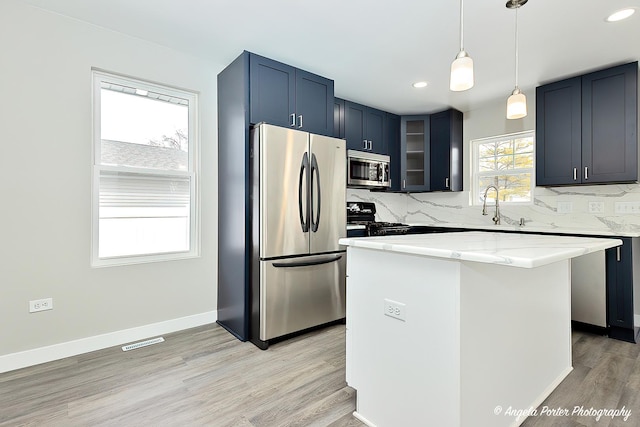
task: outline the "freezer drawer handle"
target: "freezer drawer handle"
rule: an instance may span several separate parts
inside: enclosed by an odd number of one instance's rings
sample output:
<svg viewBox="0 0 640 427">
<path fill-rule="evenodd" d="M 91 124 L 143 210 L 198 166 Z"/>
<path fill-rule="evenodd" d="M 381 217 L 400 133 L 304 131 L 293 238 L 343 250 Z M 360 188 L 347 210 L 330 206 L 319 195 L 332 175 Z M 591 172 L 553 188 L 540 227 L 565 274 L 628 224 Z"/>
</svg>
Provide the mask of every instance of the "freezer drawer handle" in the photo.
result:
<svg viewBox="0 0 640 427">
<path fill-rule="evenodd" d="M 320 179 L 320 175 L 317 160 L 315 154 L 312 154 L 311 159 L 311 171 L 310 175 L 311 181 L 311 195 L 310 199 L 311 225 L 311 229 L 313 232 L 317 232 L 319 225 L 321 206 L 321 196 Z M 317 190 L 317 205 L 315 208 L 316 213 L 314 216 L 314 177 L 318 178 L 315 179 Z"/>
<path fill-rule="evenodd" d="M 312 261 L 307 261 L 284 263 L 278 263 L 274 262 L 272 265 L 277 268 L 287 268 L 302 267 L 318 265 L 326 264 L 330 263 L 335 262 L 342 258 L 341 254 L 333 257 Z"/>
<path fill-rule="evenodd" d="M 305 151 L 302 161 L 300 169 L 299 182 L 299 201 L 299 210 L 300 222 L 302 229 L 305 233 L 309 231 L 309 207 L 308 200 L 304 201 L 305 206 L 303 211 L 303 194 L 302 196 L 303 187 L 308 188 L 307 182 L 303 184 L 303 178 L 305 175 L 305 170 L 309 171 L 308 170 L 309 166 L 309 161 L 307 153 Z M 308 181 L 309 178 L 307 171 L 306 177 Z"/>
</svg>

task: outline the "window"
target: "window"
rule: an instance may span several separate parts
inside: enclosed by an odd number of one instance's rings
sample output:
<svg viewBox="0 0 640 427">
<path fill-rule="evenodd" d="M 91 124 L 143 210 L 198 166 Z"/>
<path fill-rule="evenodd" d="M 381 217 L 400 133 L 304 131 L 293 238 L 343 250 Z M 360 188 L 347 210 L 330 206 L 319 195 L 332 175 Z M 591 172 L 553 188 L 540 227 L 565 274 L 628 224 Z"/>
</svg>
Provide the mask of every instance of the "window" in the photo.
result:
<svg viewBox="0 0 640 427">
<path fill-rule="evenodd" d="M 198 235 L 196 183 L 196 161 L 197 145 L 196 136 L 197 94 L 95 71 L 93 77 L 94 113 L 93 163 L 92 258 L 94 266 L 137 263 L 198 256 Z"/>
<path fill-rule="evenodd" d="M 520 133 L 482 139 L 472 141 L 473 153 L 472 171 L 473 183 L 472 204 L 478 205 L 483 203 L 485 190 L 490 184 L 498 188 L 501 204 L 531 203 L 534 185 L 534 130 Z M 495 203 L 495 192 L 492 190 L 487 193 L 487 202 Z"/>
</svg>

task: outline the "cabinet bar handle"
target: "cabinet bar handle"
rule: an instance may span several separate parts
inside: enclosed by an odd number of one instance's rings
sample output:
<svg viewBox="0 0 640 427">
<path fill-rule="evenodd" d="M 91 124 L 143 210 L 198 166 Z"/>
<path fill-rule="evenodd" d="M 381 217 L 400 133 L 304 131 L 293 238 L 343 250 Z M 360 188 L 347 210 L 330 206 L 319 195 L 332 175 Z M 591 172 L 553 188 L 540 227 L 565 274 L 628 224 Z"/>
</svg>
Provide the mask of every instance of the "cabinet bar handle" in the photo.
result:
<svg viewBox="0 0 640 427">
<path fill-rule="evenodd" d="M 616 258 L 617 262 L 620 262 L 621 260 L 621 247 L 619 246 L 617 247 L 616 248 Z"/>
<path fill-rule="evenodd" d="M 293 112 L 291 115 L 290 113 L 290 117 L 291 121 L 290 122 L 290 126 L 294 127 L 295 125 L 295 115 Z"/>
<path fill-rule="evenodd" d="M 585 167 L 584 170 L 584 177 L 586 181 L 588 178 L 588 167 Z"/>
<path fill-rule="evenodd" d="M 406 188 L 406 179 L 403 179 L 403 188 Z"/>
<path fill-rule="evenodd" d="M 449 188 L 449 178 L 447 178 L 449 177 L 445 178 L 445 188 Z"/>
<path fill-rule="evenodd" d="M 303 126 L 303 116 L 301 115 L 298 116 L 299 120 L 299 128 L 302 128 Z"/>
<path fill-rule="evenodd" d="M 577 169 L 575 166 L 573 169 L 573 180 L 576 181 L 577 179 Z"/>
<path fill-rule="evenodd" d="M 372 142 L 370 139 L 368 142 L 368 149 L 371 150 L 372 150 Z"/>
<path fill-rule="evenodd" d="M 363 149 L 367 150 L 366 149 L 368 148 L 368 144 L 366 139 L 364 140 L 363 141 Z"/>
</svg>

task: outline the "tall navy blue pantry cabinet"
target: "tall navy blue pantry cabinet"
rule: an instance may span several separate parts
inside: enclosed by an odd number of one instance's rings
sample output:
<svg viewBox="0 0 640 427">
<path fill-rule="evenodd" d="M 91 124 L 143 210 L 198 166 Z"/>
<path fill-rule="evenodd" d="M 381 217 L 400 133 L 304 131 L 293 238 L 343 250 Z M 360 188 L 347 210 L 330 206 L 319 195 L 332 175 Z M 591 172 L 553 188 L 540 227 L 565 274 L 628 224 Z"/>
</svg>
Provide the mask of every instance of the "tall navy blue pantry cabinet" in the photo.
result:
<svg viewBox="0 0 640 427">
<path fill-rule="evenodd" d="M 334 84 L 332 80 L 245 51 L 218 75 L 218 234 L 218 323 L 241 340 L 245 341 L 251 339 L 251 282 L 252 220 L 250 182 L 251 153 L 250 148 L 250 125 L 261 122 L 298 129 L 317 134 L 332 136 L 334 131 Z"/>
</svg>

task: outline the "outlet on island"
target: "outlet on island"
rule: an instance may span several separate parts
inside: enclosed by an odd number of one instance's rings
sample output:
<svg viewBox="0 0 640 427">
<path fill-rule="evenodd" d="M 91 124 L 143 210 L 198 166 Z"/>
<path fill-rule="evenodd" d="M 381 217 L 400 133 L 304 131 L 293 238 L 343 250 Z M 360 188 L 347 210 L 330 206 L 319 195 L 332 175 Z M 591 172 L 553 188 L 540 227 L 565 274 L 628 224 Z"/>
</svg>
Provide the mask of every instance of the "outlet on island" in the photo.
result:
<svg viewBox="0 0 640 427">
<path fill-rule="evenodd" d="M 398 319 L 402 321 L 406 321 L 405 316 L 406 318 L 406 304 L 387 299 L 384 299 L 384 314 L 391 317 Z"/>
<path fill-rule="evenodd" d="M 52 310 L 53 308 L 53 302 L 52 298 L 44 298 L 46 299 L 42 299 L 29 301 L 29 312 L 31 313 L 48 310 Z"/>
</svg>

